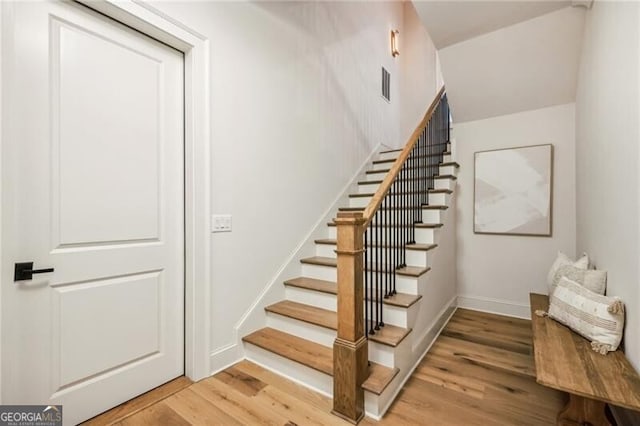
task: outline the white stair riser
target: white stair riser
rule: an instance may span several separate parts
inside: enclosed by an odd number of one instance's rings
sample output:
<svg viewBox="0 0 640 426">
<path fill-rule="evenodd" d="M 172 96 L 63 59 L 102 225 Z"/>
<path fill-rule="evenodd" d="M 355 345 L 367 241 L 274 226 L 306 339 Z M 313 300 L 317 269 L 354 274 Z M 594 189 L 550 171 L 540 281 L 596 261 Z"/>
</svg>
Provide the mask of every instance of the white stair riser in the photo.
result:
<svg viewBox="0 0 640 426">
<path fill-rule="evenodd" d="M 375 159 L 377 160 L 396 159 L 401 152 L 402 151 L 392 151 L 394 152 L 380 153 L 379 153 L 377 158 Z"/>
<path fill-rule="evenodd" d="M 407 308 L 388 305 L 384 305 L 383 316 L 385 324 L 389 324 L 405 328 L 412 328 L 415 322 L 419 309 L 420 301 Z"/>
<path fill-rule="evenodd" d="M 374 194 L 378 188 L 380 184 L 359 184 L 357 188 L 357 192 L 355 193 L 362 194 Z"/>
<path fill-rule="evenodd" d="M 448 205 L 450 194 L 442 193 L 430 193 L 429 196 L 429 204 L 432 205 Z"/>
<path fill-rule="evenodd" d="M 309 264 L 302 264 L 302 276 L 312 278 L 330 281 L 337 282 L 337 268 L 333 267 L 319 265 Z"/>
<path fill-rule="evenodd" d="M 306 366 L 278 355 L 254 345 L 245 342 L 244 346 L 246 358 L 275 372 L 286 377 L 292 378 L 297 382 L 314 390 L 318 390 L 326 395 L 333 395 L 333 377 Z"/>
<path fill-rule="evenodd" d="M 367 207 L 372 198 L 373 197 L 350 197 L 349 200 L 349 206 L 347 207 Z"/>
<path fill-rule="evenodd" d="M 396 278 L 396 291 L 402 293 L 410 294 L 415 295 L 419 294 L 419 279 L 414 277 L 404 276 L 398 275 Z"/>
<path fill-rule="evenodd" d="M 329 244 L 316 244 L 316 256 L 327 257 L 336 257 L 336 252 L 335 254 L 336 246 L 337 245 Z"/>
<path fill-rule="evenodd" d="M 382 163 L 372 163 L 370 168 L 368 169 L 371 170 L 386 170 L 390 169 L 393 165 L 393 162 L 384 162 Z"/>
<path fill-rule="evenodd" d="M 327 226 L 327 234 L 326 234 L 328 239 L 336 239 L 337 237 L 337 227 L 335 226 Z"/>
<path fill-rule="evenodd" d="M 432 244 L 437 243 L 440 228 L 423 228 L 419 230 L 420 232 L 416 234 L 416 242 L 424 244 Z"/>
<path fill-rule="evenodd" d="M 440 228 L 416 228 L 416 243 L 431 244 L 437 242 L 437 233 Z M 335 239 L 337 234 L 336 233 L 337 231 L 335 226 L 327 226 L 327 238 Z M 372 238 L 372 241 L 376 242 L 376 236 L 372 234 L 369 234 L 369 238 Z M 423 217 L 423 222 L 428 223 L 427 220 L 426 222 Z M 432 222 L 435 223 L 440 223 L 438 222 Z"/>
<path fill-rule="evenodd" d="M 336 337 L 336 331 L 302 321 L 277 314 L 271 312 L 267 312 L 267 326 L 304 339 L 309 340 L 328 347 L 332 347 Z"/>
<path fill-rule="evenodd" d="M 443 156 L 443 158 L 442 162 L 449 162 L 453 161 L 451 154 L 446 154 L 448 155 Z"/>
<path fill-rule="evenodd" d="M 428 244 L 435 243 L 434 237 L 433 228 L 424 228 L 416 227 L 415 232 L 416 243 L 421 243 Z M 376 235 L 376 230 L 379 228 L 372 228 L 373 232 L 369 232 L 367 239 L 374 244 L 378 242 L 378 235 Z M 387 239 L 386 235 L 382 235 L 382 239 L 381 237 L 380 240 L 383 244 L 386 243 Z M 423 217 L 423 222 L 428 223 L 432 223 L 428 221 L 428 217 Z M 388 228 L 384 227 L 383 230 L 385 230 Z M 436 221 L 435 223 L 440 223 Z"/>
<path fill-rule="evenodd" d="M 442 211 L 438 209 L 431 209 L 427 210 L 424 210 L 422 219 L 424 223 L 441 223 L 441 215 Z"/>
<path fill-rule="evenodd" d="M 313 306 L 333 311 L 337 311 L 337 296 L 334 294 L 327 293 L 291 286 L 286 286 L 285 291 L 285 298 L 288 300 Z"/>
<path fill-rule="evenodd" d="M 448 194 L 440 193 L 434 194 L 429 194 L 429 204 L 434 205 L 448 205 Z M 349 207 L 367 207 L 373 197 L 369 196 L 370 197 L 349 197 Z M 363 191 L 358 193 L 365 194 L 372 194 Z"/>
<path fill-rule="evenodd" d="M 443 175 L 453 175 L 457 176 L 457 172 L 458 170 L 455 166 L 451 165 L 447 165 L 449 166 L 440 166 L 439 171 L 440 174 Z"/>
<path fill-rule="evenodd" d="M 382 173 L 382 172 L 378 173 L 368 173 L 359 181 L 365 181 L 369 182 L 374 181 L 378 181 L 378 182 L 383 180 L 386 174 L 386 172 Z M 376 188 L 379 183 L 377 184 L 371 184 L 376 186 Z"/>
<path fill-rule="evenodd" d="M 452 179 L 436 179 L 434 185 L 436 190 L 437 189 L 448 189 L 453 190 L 455 186 L 456 181 Z"/>
<path fill-rule="evenodd" d="M 431 253 L 433 249 L 428 251 L 422 250 L 416 250 L 406 249 L 406 264 L 411 265 L 425 267 L 431 267 Z"/>
</svg>

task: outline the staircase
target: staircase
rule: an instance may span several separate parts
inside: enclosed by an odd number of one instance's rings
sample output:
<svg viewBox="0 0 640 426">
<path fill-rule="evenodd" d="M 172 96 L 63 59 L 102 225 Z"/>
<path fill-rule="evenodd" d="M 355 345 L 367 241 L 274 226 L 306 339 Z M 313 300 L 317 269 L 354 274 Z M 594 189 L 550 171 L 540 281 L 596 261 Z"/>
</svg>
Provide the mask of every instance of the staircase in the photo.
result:
<svg viewBox="0 0 640 426">
<path fill-rule="evenodd" d="M 433 189 L 424 188 L 429 202 L 420 205 L 422 222 L 415 224 L 415 241 L 403 245 L 406 249 L 405 265 L 395 269 L 395 294 L 380 298 L 376 290 L 365 293 L 364 305 L 371 306 L 365 325 L 369 363 L 366 377 L 361 386 L 364 391 L 364 404 L 366 413 L 375 418 L 381 417 L 390 404 L 422 353 L 417 353 L 413 328 L 420 313 L 423 297 L 429 297 L 428 278 L 431 269 L 433 256 L 437 253 L 439 237 L 455 186 L 458 164 L 452 161 L 449 142 L 444 151 L 438 154 L 439 163 L 433 167 Z M 286 299 L 265 307 L 267 326 L 243 337 L 246 358 L 329 395 L 334 393 L 333 377 L 338 366 L 334 366 L 334 346 L 338 324 L 337 299 L 338 295 L 336 246 L 337 242 L 336 223 L 332 221 L 326 224 L 325 238 L 315 239 L 316 256 L 300 259 L 301 275 L 284 281 Z M 357 188 L 348 198 L 348 205 L 339 208 L 339 212 L 363 212 L 369 204 L 402 150 L 386 150 L 379 153 L 357 183 Z M 420 188 L 409 181 L 417 178 L 408 174 L 398 179 L 408 182 L 403 193 L 410 198 Z M 380 301 L 384 326 L 377 329 L 372 313 L 373 306 Z M 391 246 L 392 241 L 379 237 L 374 241 L 375 232 L 371 235 L 370 248 Z M 376 264 L 370 261 L 366 270 L 376 270 Z M 381 223 L 375 226 L 398 226 L 389 222 Z M 392 209 L 382 203 L 380 209 Z M 394 211 L 402 211 L 404 207 L 400 207 Z"/>
</svg>

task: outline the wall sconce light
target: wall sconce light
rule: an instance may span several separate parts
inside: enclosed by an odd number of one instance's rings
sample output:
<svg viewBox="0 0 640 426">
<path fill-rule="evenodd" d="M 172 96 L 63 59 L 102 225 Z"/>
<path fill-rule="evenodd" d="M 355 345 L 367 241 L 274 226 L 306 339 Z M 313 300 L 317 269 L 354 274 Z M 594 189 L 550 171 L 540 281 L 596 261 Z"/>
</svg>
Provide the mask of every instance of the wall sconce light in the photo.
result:
<svg viewBox="0 0 640 426">
<path fill-rule="evenodd" d="M 398 44 L 399 46 L 399 31 L 397 30 L 391 30 L 391 53 L 393 57 L 395 57 L 399 55 Z"/>
</svg>

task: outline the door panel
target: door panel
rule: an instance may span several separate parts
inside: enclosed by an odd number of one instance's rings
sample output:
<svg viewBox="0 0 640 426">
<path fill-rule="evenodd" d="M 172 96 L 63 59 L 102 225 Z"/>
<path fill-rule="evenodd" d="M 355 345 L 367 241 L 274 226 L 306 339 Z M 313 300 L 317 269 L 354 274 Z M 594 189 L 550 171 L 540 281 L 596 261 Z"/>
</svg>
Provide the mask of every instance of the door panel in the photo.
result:
<svg viewBox="0 0 640 426">
<path fill-rule="evenodd" d="M 161 334 L 159 298 L 161 286 L 162 275 L 160 271 L 117 278 L 97 280 L 91 282 L 55 288 L 52 314 L 53 332 L 53 353 L 60 353 L 59 372 L 52 369 L 52 373 L 60 378 L 57 388 L 63 387 L 128 363 L 158 353 Z M 79 318 L 92 318 L 90 322 L 78 321 Z"/>
<path fill-rule="evenodd" d="M 75 3 L 65 2 L 2 2 L 3 77 L 2 200 L 2 275 L 0 284 L 2 312 L 2 404 L 63 404 L 66 425 L 77 423 L 183 374 L 184 275 L 183 160 L 183 54 Z M 33 280 L 13 282 L 13 264 L 33 260 L 35 268 L 54 267 L 54 273 L 35 275 Z"/>
<path fill-rule="evenodd" d="M 54 111 L 54 125 L 57 129 L 52 152 L 54 166 L 53 185 L 54 215 L 59 215 L 53 231 L 59 235 L 58 246 L 124 241 L 159 239 L 160 205 L 160 148 L 162 131 L 159 127 L 164 87 L 160 84 L 163 63 L 157 59 L 119 44 L 117 40 L 94 34 L 88 29 L 68 24 L 53 17 L 51 28 L 51 75 Z M 94 108 L 96 100 L 100 100 L 100 109 Z M 78 57 L 91 59 L 78 61 Z M 119 123 L 114 126 L 105 123 Z"/>
</svg>

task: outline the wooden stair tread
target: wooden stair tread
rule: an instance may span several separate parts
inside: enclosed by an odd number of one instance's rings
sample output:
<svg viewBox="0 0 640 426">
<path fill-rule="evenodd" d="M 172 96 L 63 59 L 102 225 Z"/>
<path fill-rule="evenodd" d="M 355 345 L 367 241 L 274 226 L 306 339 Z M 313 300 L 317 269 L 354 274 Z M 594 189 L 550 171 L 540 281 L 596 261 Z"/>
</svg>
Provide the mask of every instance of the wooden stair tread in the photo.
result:
<svg viewBox="0 0 640 426">
<path fill-rule="evenodd" d="M 447 210 L 449 206 L 445 205 L 435 205 L 423 204 L 418 207 L 426 210 Z M 385 208 L 381 207 L 378 209 L 384 211 L 389 210 L 410 210 L 418 208 L 417 206 L 407 206 L 409 207 Z M 337 210 L 342 211 L 358 211 L 365 210 L 367 207 L 341 207 Z"/>
<path fill-rule="evenodd" d="M 391 368 L 370 361 L 369 370 L 369 376 L 362 385 L 362 388 L 379 396 L 400 371 L 398 368 Z"/>
<path fill-rule="evenodd" d="M 378 152 L 380 153 L 378 154 L 384 154 L 396 152 L 402 152 L 403 150 L 403 148 L 398 148 L 400 149 L 392 149 Z"/>
<path fill-rule="evenodd" d="M 433 244 L 412 243 L 414 244 L 407 244 L 406 247 L 409 250 L 424 251 L 428 251 L 434 249 L 438 247 L 438 244 L 433 243 Z"/>
<path fill-rule="evenodd" d="M 416 191 L 405 191 L 394 193 L 400 195 L 411 195 L 429 193 L 435 194 L 440 193 L 444 193 L 449 194 L 453 193 L 453 190 L 447 189 L 428 189 L 430 190 Z M 372 193 L 356 193 L 354 194 L 349 194 L 349 198 L 363 198 L 372 197 L 376 194 Z"/>
<path fill-rule="evenodd" d="M 406 266 L 404 267 L 396 270 L 396 274 L 414 277 L 418 277 L 424 274 L 429 271 L 430 271 L 430 267 L 423 268 L 423 267 L 410 266 Z"/>
<path fill-rule="evenodd" d="M 285 281 L 285 285 L 328 294 L 337 295 L 337 284 L 334 282 L 305 277 L 299 277 Z M 394 295 L 383 299 L 383 303 L 388 305 L 406 308 L 409 308 L 423 297 L 420 295 L 414 295 L 402 293 L 398 293 Z"/>
<path fill-rule="evenodd" d="M 312 256 L 314 257 L 305 258 L 301 259 L 301 263 L 305 264 L 309 264 L 325 266 L 336 267 L 337 265 L 337 260 L 338 259 L 334 258 L 319 256 Z"/>
<path fill-rule="evenodd" d="M 406 244 L 406 248 L 410 250 L 423 251 L 428 251 L 437 248 L 438 244 L 422 244 L 414 243 L 412 244 Z M 315 240 L 315 244 L 332 245 L 337 245 L 337 240 L 328 238 L 326 239 L 319 239 Z M 384 243 L 383 247 L 388 247 L 390 246 Z M 374 247 L 378 247 L 378 244 L 373 244 Z"/>
<path fill-rule="evenodd" d="M 337 330 L 337 314 L 336 312 L 288 300 L 284 300 L 269 306 L 264 309 L 268 312 L 270 312 L 311 324 L 333 330 Z M 396 347 L 412 330 L 391 325 L 385 325 L 380 331 L 376 331 L 376 335 L 369 335 L 370 340 L 389 346 Z"/>
<path fill-rule="evenodd" d="M 451 155 L 451 151 L 444 151 L 442 154 L 438 153 L 428 154 L 420 156 L 414 157 L 417 158 L 426 158 L 438 156 L 442 155 L 443 156 L 447 155 Z M 390 159 L 376 160 L 372 161 L 373 164 L 375 164 L 392 163 L 396 161 L 396 158 L 392 159 Z M 433 144 L 436 145 L 443 145 L 441 144 Z M 448 142 L 444 144 L 448 144 L 450 142 Z"/>
<path fill-rule="evenodd" d="M 371 174 L 388 173 L 390 170 L 390 168 L 386 168 L 384 169 L 370 169 L 366 171 L 365 170 L 365 174 Z M 440 167 L 453 166 L 458 169 L 460 166 L 457 162 L 448 161 L 450 162 L 442 162 L 437 164 L 433 164 L 436 165 Z M 425 167 L 423 166 L 412 166 L 407 168 L 409 168 L 409 169 Z M 446 153 L 443 155 L 447 155 L 450 153 Z M 386 160 L 389 161 L 391 160 Z"/>
<path fill-rule="evenodd" d="M 440 228 L 444 225 L 441 223 L 417 223 L 414 225 L 418 228 Z"/>
<path fill-rule="evenodd" d="M 329 294 L 337 294 L 337 286 L 335 282 L 306 277 L 299 277 L 291 279 L 284 281 L 285 286 L 289 286 L 311 290 Z"/>
<path fill-rule="evenodd" d="M 241 339 L 244 341 L 289 359 L 326 374 L 333 375 L 333 353 L 332 349 L 314 342 L 291 335 L 272 328 L 266 327 L 248 335 Z"/>
<path fill-rule="evenodd" d="M 333 349 L 319 344 L 272 328 L 266 327 L 244 337 L 244 341 L 328 375 L 333 377 Z M 387 367 L 370 361 L 369 376 L 362 385 L 364 390 L 380 395 L 398 373 L 400 369 Z"/>
<path fill-rule="evenodd" d="M 395 347 L 413 330 L 387 324 L 383 328 L 382 326 L 379 330 L 375 330 L 375 334 L 369 334 L 369 340 L 371 340 L 388 346 Z M 371 328 L 372 323 L 369 322 L 369 331 Z"/>
<path fill-rule="evenodd" d="M 443 226 L 443 224 L 441 223 L 415 223 L 416 228 L 439 228 Z M 328 221 L 327 226 L 334 227 L 336 226 L 335 222 L 329 222 Z"/>
<path fill-rule="evenodd" d="M 287 300 L 284 300 L 268 306 L 264 309 L 267 311 L 298 320 L 333 330 L 337 330 L 337 316 L 336 312 L 313 306 Z"/>
<path fill-rule="evenodd" d="M 396 293 L 395 295 L 387 297 L 388 298 L 383 298 L 383 303 L 388 305 L 395 306 L 403 308 L 408 308 L 415 304 L 422 298 L 422 295 L 414 295 L 403 293 Z"/>
<path fill-rule="evenodd" d="M 318 256 L 313 256 L 313 257 L 301 259 L 301 263 L 308 264 L 323 266 L 333 267 L 337 267 L 337 259 L 328 257 Z M 428 267 L 425 268 L 416 266 L 406 266 L 395 271 L 397 274 L 414 277 L 418 277 L 429 271 L 432 268 Z M 370 269 L 376 270 L 375 267 Z"/>
<path fill-rule="evenodd" d="M 380 184 L 384 181 L 381 179 L 377 180 L 372 180 L 358 181 L 358 185 L 369 185 Z M 453 180 L 457 180 L 457 177 L 453 175 L 437 175 L 433 177 L 433 179 L 438 180 L 449 179 Z M 400 179 L 402 182 L 409 181 L 421 179 L 425 179 L 423 178 L 409 178 L 407 179 Z"/>
</svg>

